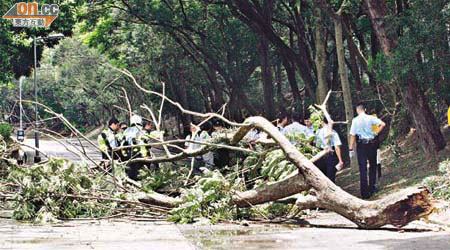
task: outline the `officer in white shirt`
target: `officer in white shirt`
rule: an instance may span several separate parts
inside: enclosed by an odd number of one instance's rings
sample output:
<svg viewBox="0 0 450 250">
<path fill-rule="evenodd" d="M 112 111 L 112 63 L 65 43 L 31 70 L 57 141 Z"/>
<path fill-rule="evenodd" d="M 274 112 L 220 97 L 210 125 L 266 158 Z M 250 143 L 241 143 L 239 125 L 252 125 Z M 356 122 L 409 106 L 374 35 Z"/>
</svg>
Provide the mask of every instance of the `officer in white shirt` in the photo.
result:
<svg viewBox="0 0 450 250">
<path fill-rule="evenodd" d="M 306 129 L 305 127 L 305 132 L 308 138 L 309 137 L 314 136 L 315 134 L 314 128 L 309 115 L 308 115 L 304 118 L 304 122 Z"/>
<path fill-rule="evenodd" d="M 300 118 L 300 116 L 298 113 L 294 113 L 292 116 L 292 123 L 284 127 L 285 128 L 281 131 L 283 135 L 291 134 L 292 135 L 296 133 L 301 133 L 305 134 L 306 139 L 307 138 L 314 135 L 314 133 L 310 134 L 308 131 L 308 128 L 299 122 Z M 291 141 L 292 144 L 296 144 L 296 142 L 295 141 Z"/>
<path fill-rule="evenodd" d="M 277 127 L 279 131 L 283 134 L 284 134 L 284 129 L 291 119 L 290 115 L 288 113 L 284 112 L 282 112 L 278 118 L 277 121 L 278 122 Z"/>
<path fill-rule="evenodd" d="M 360 189 L 362 198 L 367 199 L 377 191 L 376 182 L 377 160 L 376 162 L 377 150 L 375 138 L 385 126 L 385 123 L 378 118 L 365 114 L 365 108 L 363 104 L 357 104 L 356 111 L 359 115 L 353 119 L 350 131 L 351 141 L 349 148 L 350 152 L 350 157 L 354 157 L 354 153 L 353 149 L 356 141 L 357 151 L 357 155 L 359 164 L 360 178 Z M 380 127 L 376 135 L 372 128 L 375 124 Z M 369 161 L 369 182 L 367 182 L 367 161 Z"/>
<path fill-rule="evenodd" d="M 330 150 L 327 154 L 320 159 L 316 164 L 323 173 L 333 182 L 335 182 L 336 173 L 338 168 L 340 169 L 343 165 L 342 157 L 340 148 L 342 144 L 337 132 L 328 127 L 328 123 L 325 118 L 322 122 L 322 128 L 317 131 L 316 136 L 316 146 L 320 147 L 321 149 L 325 149 L 329 148 Z"/>
</svg>

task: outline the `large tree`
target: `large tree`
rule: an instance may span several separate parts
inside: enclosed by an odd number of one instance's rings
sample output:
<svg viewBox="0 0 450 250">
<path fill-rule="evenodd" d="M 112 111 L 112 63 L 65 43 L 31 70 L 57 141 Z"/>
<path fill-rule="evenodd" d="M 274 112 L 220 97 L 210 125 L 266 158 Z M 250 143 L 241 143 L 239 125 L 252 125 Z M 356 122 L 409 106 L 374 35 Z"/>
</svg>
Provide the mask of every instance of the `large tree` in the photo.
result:
<svg viewBox="0 0 450 250">
<path fill-rule="evenodd" d="M 408 44 L 403 44 L 409 48 L 398 47 L 399 43 L 399 39 L 413 35 L 406 29 L 411 28 L 415 29 L 417 27 L 398 27 L 388 20 L 390 13 L 384 0 L 366 0 L 367 10 L 371 20 L 372 25 L 386 57 L 396 61 L 400 67 L 404 67 L 404 75 L 397 77 L 393 77 L 393 80 L 399 81 L 401 94 L 404 103 L 413 119 L 415 127 L 419 136 L 423 150 L 431 156 L 445 147 L 446 143 L 436 119 L 429 105 L 429 101 L 416 74 L 412 65 L 424 63 L 419 59 L 414 60 L 421 53 L 420 49 L 415 48 Z M 423 1 L 409 1 L 413 8 L 421 8 Z M 409 53 L 409 57 L 413 61 L 403 61 L 401 57 L 405 50 Z M 444 8 L 446 1 L 437 1 L 436 7 Z M 395 54 L 401 58 L 393 58 Z M 398 33 L 397 29 L 402 31 Z"/>
</svg>

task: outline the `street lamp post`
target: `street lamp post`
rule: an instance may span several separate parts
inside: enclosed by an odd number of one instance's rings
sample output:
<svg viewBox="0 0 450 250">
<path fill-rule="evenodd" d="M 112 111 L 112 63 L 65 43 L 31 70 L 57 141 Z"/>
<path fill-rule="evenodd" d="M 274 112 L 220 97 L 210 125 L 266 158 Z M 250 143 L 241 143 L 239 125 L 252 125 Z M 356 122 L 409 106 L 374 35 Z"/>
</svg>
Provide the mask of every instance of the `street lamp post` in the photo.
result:
<svg viewBox="0 0 450 250">
<path fill-rule="evenodd" d="M 37 61 L 36 44 L 38 40 L 46 40 L 63 38 L 65 36 L 62 34 L 51 34 L 53 35 L 49 35 L 46 37 L 33 37 L 34 55 L 34 84 L 35 104 L 35 149 L 36 147 L 34 161 L 36 163 L 40 163 L 41 159 L 39 155 L 39 145 L 38 124 L 38 112 L 37 83 Z"/>
<path fill-rule="evenodd" d="M 36 43 L 36 38 L 35 36 L 33 40 L 34 48 L 34 84 L 35 104 L 35 149 L 36 147 L 35 153 L 34 162 L 37 163 L 41 161 L 41 159 L 39 155 L 39 149 L 38 151 L 39 145 L 38 125 L 38 108 L 37 104 L 38 100 L 37 95 L 37 83 L 36 85 L 37 79 L 37 62 Z"/>
<path fill-rule="evenodd" d="M 19 120 L 19 129 L 17 132 L 17 140 L 21 142 L 25 141 L 24 140 L 23 120 L 23 116 L 22 97 L 22 83 L 24 78 L 22 75 L 19 80 Z"/>
</svg>

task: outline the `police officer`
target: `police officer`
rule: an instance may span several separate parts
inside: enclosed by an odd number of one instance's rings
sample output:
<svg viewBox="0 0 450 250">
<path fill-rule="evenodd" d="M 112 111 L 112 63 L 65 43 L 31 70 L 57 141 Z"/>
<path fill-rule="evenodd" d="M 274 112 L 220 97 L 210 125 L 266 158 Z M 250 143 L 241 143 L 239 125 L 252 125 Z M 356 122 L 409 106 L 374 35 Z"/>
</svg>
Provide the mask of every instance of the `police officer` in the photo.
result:
<svg viewBox="0 0 450 250">
<path fill-rule="evenodd" d="M 116 154 L 115 153 L 113 157 L 112 154 L 112 149 L 119 146 L 116 132 L 118 128 L 119 122 L 116 118 L 111 118 L 108 123 L 108 128 L 104 129 L 99 135 L 97 139 L 99 146 L 100 149 L 102 153 L 102 159 L 105 160 L 109 160 L 110 158 L 117 159 L 118 159 L 118 155 Z"/>
<path fill-rule="evenodd" d="M 328 126 L 328 122 L 325 118 L 322 122 L 322 128 L 317 131 L 316 136 L 316 145 L 323 149 L 329 149 L 330 151 L 318 161 L 316 165 L 317 165 L 322 172 L 333 182 L 335 182 L 336 173 L 343 165 L 340 147 L 342 144 L 338 134 Z"/>
<path fill-rule="evenodd" d="M 130 126 L 124 131 L 124 135 L 125 139 L 122 146 L 132 146 L 134 147 L 123 150 L 122 153 L 126 159 L 132 159 L 144 157 L 147 155 L 142 155 L 142 153 L 147 151 L 141 151 L 141 146 L 138 146 L 143 143 L 140 141 L 143 128 L 142 127 L 142 117 L 138 115 L 133 115 L 130 119 Z M 128 176 L 133 180 L 137 180 L 138 172 L 142 167 L 142 163 L 134 163 L 128 165 L 127 172 Z"/>
<path fill-rule="evenodd" d="M 309 137 L 314 136 L 314 133 L 309 133 L 309 129 L 304 125 L 300 123 L 300 113 L 295 113 L 293 114 L 292 115 L 292 123 L 284 127 L 284 129 L 280 132 L 284 135 L 287 136 L 291 143 L 291 144 L 296 145 L 297 143 L 292 136 L 296 134 L 303 134 L 306 139 L 311 138 Z"/>
<path fill-rule="evenodd" d="M 290 122 L 291 118 L 289 114 L 285 112 L 282 112 L 279 116 L 277 120 L 278 122 L 277 127 L 279 131 L 283 134 L 284 134 L 284 129 L 289 122 Z"/>
<path fill-rule="evenodd" d="M 314 128 L 311 120 L 310 119 L 310 115 L 308 115 L 304 118 L 304 122 L 305 126 L 306 127 L 304 131 L 305 133 L 308 138 L 315 135 Z"/>
<path fill-rule="evenodd" d="M 376 186 L 376 176 L 377 166 L 376 157 L 377 151 L 376 138 L 380 132 L 385 126 L 385 123 L 378 118 L 365 114 L 365 108 L 363 104 L 357 104 L 356 111 L 358 116 L 353 119 L 350 131 L 351 141 L 349 148 L 350 152 L 350 157 L 354 157 L 354 153 L 353 149 L 356 142 L 360 176 L 360 189 L 362 198 L 367 199 L 377 191 Z M 369 161 L 369 183 L 367 183 L 367 161 Z M 379 126 L 379 130 L 376 134 L 371 127 L 375 125 Z"/>
<path fill-rule="evenodd" d="M 284 127 L 282 133 L 285 134 L 304 133 L 306 136 L 306 133 L 307 127 L 300 123 L 300 113 L 293 113 L 291 119 L 292 117 L 292 123 Z"/>
<path fill-rule="evenodd" d="M 228 149 L 224 148 L 220 148 L 215 150 L 214 155 L 214 165 L 219 168 L 222 168 L 230 165 L 231 158 L 230 156 L 230 152 Z M 212 132 L 212 137 L 215 137 L 214 134 L 219 133 L 221 133 L 224 129 L 222 121 L 216 119 L 212 121 L 213 131 L 215 132 Z"/>
<path fill-rule="evenodd" d="M 118 127 L 116 138 L 117 136 L 118 145 L 123 145 L 123 143 L 125 140 L 124 132 L 127 128 L 128 127 L 126 122 L 121 122 L 119 125 L 119 129 Z M 125 161 L 125 157 L 122 152 L 124 150 L 119 150 L 117 153 L 119 157 L 120 161 Z"/>
</svg>

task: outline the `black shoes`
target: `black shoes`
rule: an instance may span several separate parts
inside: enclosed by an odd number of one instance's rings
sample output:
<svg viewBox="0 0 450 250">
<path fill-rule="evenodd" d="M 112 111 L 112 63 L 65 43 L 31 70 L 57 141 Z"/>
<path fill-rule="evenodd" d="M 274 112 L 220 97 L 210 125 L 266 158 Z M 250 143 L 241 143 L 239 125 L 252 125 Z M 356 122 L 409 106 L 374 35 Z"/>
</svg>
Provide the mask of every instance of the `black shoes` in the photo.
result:
<svg viewBox="0 0 450 250">
<path fill-rule="evenodd" d="M 373 196 L 373 195 L 379 191 L 380 190 L 376 187 L 375 187 L 370 191 L 369 192 L 369 193 L 365 195 L 362 195 L 362 199 L 366 200 Z"/>
</svg>

